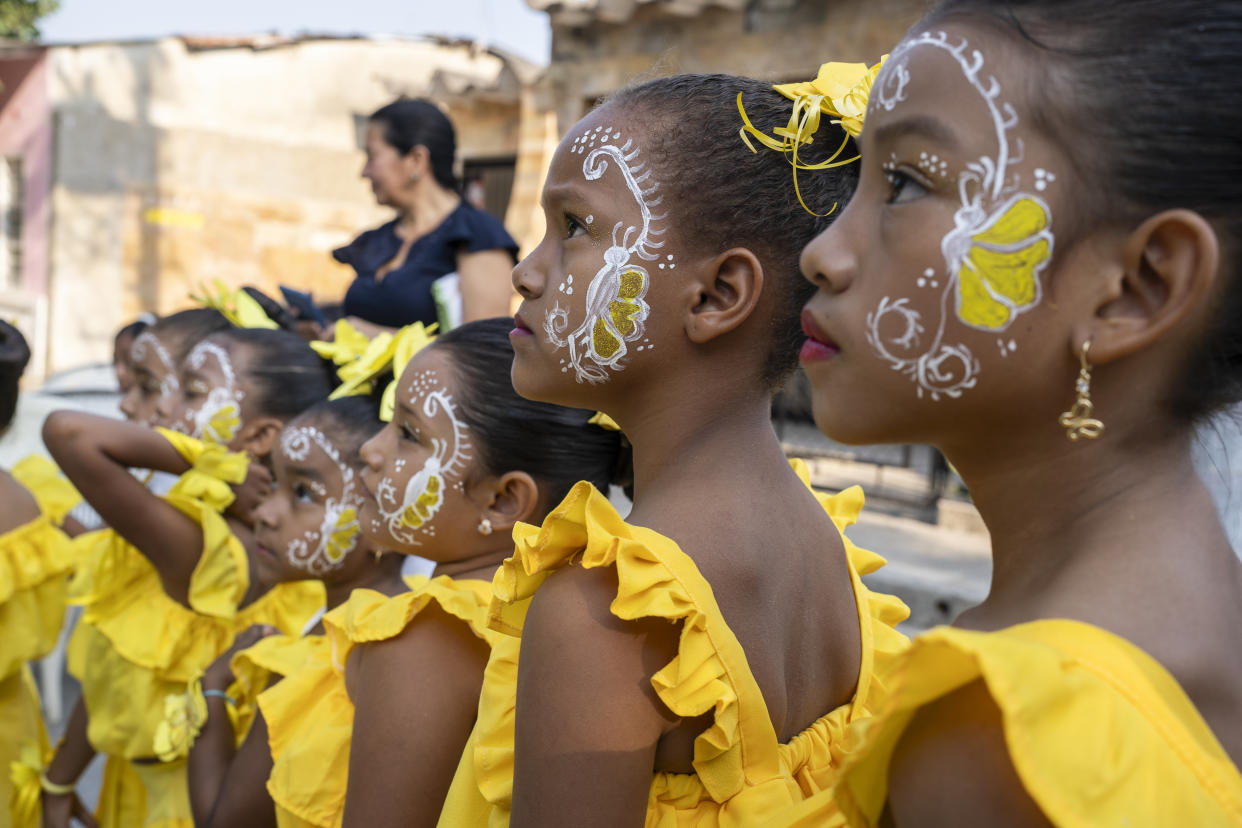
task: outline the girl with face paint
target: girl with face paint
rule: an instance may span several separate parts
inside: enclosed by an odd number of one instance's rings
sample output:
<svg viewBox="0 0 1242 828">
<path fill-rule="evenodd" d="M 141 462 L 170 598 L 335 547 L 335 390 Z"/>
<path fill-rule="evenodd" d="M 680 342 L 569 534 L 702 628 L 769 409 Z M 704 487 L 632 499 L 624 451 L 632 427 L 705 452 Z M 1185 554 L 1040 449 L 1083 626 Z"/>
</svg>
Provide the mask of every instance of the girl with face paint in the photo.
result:
<svg viewBox="0 0 1242 828">
<path fill-rule="evenodd" d="M 218 435 L 233 429 L 227 445 L 199 440 L 180 432 L 64 411 L 51 414 L 44 426 L 44 441 L 63 471 L 111 528 L 91 534 L 70 593 L 86 610 L 70 644 L 69 665 L 84 690 L 46 775 L 58 789 L 72 785 L 96 751 L 108 756 L 98 816 L 101 825 L 192 826 L 183 743 L 158 746 L 155 739 L 168 695 L 184 694 L 188 683 L 229 647 L 236 632 L 263 623 L 294 634 L 323 603 L 323 586 L 313 582 L 282 583 L 270 588 L 257 577 L 254 511 L 272 483 L 267 462 L 286 420 L 326 397 L 331 387 L 330 369 L 295 335 L 280 331 L 230 329 L 205 339 L 228 364 L 213 375 L 205 357 L 199 373 L 182 378 L 216 384 L 196 389 L 211 397 L 214 387 L 225 387 L 237 404 L 238 422 L 217 417 Z M 177 484 L 163 497 L 153 494 L 128 472 L 132 466 L 180 474 Z M 186 388 L 179 379 L 178 399 Z"/>
<path fill-rule="evenodd" d="M 359 479 L 363 466 L 357 449 L 381 427 L 376 406 L 370 398 L 350 397 L 318 404 L 286 425 L 272 457 L 276 485 L 256 510 L 256 577 L 270 585 L 309 578 L 319 579 L 325 586 L 328 611 L 344 603 L 356 588 L 391 597 L 409 589 L 401 577 L 402 555 L 381 553 L 362 533 L 358 517 L 368 496 Z M 333 750 L 347 745 L 353 711 L 343 684 L 337 680 L 320 613 L 313 617 L 303 636 L 272 635 L 247 648 L 256 631 L 238 636 L 238 644 L 206 670 L 202 682 L 206 720 L 189 753 L 190 796 L 197 826 L 229 826 L 233 828 L 273 824 L 275 809 L 267 780 L 273 775 L 273 757 L 266 714 L 272 696 L 280 697 L 279 691 L 263 692 L 287 675 L 289 683 L 315 688 L 301 713 L 316 722 L 316 739 L 308 751 L 329 766 L 338 761 L 343 792 L 346 755 Z M 248 732 L 236 729 L 229 708 L 254 710 L 253 723 L 245 716 Z M 278 728 L 272 745 L 284 743 Z M 282 759 L 289 764 L 287 748 Z"/>
<path fill-rule="evenodd" d="M 806 306 L 804 357 L 820 429 L 844 442 L 930 442 L 959 470 L 991 534 L 994 561 L 990 595 L 978 606 L 916 640 L 888 677 L 894 688 L 837 787 L 775 825 L 1238 825 L 1242 823 L 1242 670 L 1236 639 L 1242 624 L 1242 570 L 1190 457 L 1195 424 L 1242 396 L 1239 172 L 1237 95 L 1242 92 L 1242 4 L 1235 2 L 946 1 L 895 49 L 878 77 L 861 142 L 860 188 L 839 219 L 803 252 L 803 271 L 819 290 Z"/>
<path fill-rule="evenodd" d="M 489 649 L 496 636 L 487 623 L 493 573 L 512 551 L 511 530 L 517 521 L 537 519 L 582 477 L 607 486 L 620 457 L 620 435 L 588 423 L 593 413 L 519 399 L 509 381 L 511 318 L 466 323 L 416 353 L 395 383 L 393 419 L 362 446 L 358 481 L 365 494 L 357 519 L 367 544 L 399 554 L 417 555 L 437 562 L 433 576 L 410 579 L 411 590 L 395 596 L 363 588 L 323 619 L 334 657 L 282 681 L 259 698 L 276 761 L 267 786 L 276 803 L 279 826 L 433 826 L 473 725 Z"/>
<path fill-rule="evenodd" d="M 548 234 L 513 273 L 522 302 L 514 332 L 513 384 L 524 397 L 599 409 L 619 423 L 634 446 L 634 505 L 624 520 L 600 491 L 580 483 L 541 525 L 515 530 L 516 552 L 496 577 L 492 621 L 521 652 L 485 686 L 473 762 L 475 795 L 487 802 L 483 823 L 523 826 L 749 825 L 829 782 L 848 744 L 840 734 L 878 700 L 874 668 L 903 643 L 892 625 L 906 613 L 900 601 L 868 592 L 858 577 L 881 563 L 840 534 L 862 508 L 859 491 L 818 498 L 786 459 L 770 423 L 771 396 L 796 365 L 796 316 L 806 296 L 793 255 L 827 223 L 798 202 L 826 213 L 853 189 L 854 165 L 798 177 L 800 191 L 791 186 L 789 160 L 779 153 L 755 153 L 739 140 L 739 94 L 751 121 L 766 130 L 787 124 L 792 105 L 769 85 L 739 77 L 686 75 L 654 81 L 620 92 L 572 128 L 554 155 L 543 194 Z M 838 147 L 850 140 L 839 126 L 826 124 L 813 149 Z"/>
<path fill-rule="evenodd" d="M 199 308 L 177 312 L 158 320 L 138 333 L 128 349 L 128 362 L 132 379 L 127 389 L 123 389 L 120 408 L 127 420 L 147 425 L 168 425 L 161 416 L 160 409 L 169 407 L 180 390 L 178 368 L 194 345 L 211 335 L 231 328 L 226 318 L 214 309 Z"/>
</svg>

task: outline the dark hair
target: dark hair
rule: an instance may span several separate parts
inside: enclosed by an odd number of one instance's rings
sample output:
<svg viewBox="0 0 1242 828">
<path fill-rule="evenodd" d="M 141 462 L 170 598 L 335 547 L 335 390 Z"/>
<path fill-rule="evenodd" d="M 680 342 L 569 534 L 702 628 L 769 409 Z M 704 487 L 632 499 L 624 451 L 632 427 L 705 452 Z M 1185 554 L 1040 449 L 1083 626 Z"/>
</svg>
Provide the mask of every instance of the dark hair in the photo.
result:
<svg viewBox="0 0 1242 828">
<path fill-rule="evenodd" d="M 231 329 L 232 325 L 219 311 L 209 308 L 194 308 L 177 312 L 159 319 L 150 328 L 167 350 L 175 366 L 179 366 L 194 345 L 213 334 Z"/>
<path fill-rule="evenodd" d="M 739 92 L 753 125 L 768 133 L 788 122 L 793 102 L 774 91 L 770 83 L 737 76 L 697 74 L 656 79 L 620 90 L 602 104 L 624 107 L 651 131 L 643 157 L 657 168 L 662 190 L 681 244 L 712 251 L 744 246 L 759 257 L 776 293 L 763 381 L 775 391 L 795 368 L 803 339 L 798 316 L 815 288 L 800 275 L 801 249 L 830 224 L 832 217 L 816 217 L 799 205 L 787 156 L 761 147 L 753 153 L 738 135 L 742 122 L 736 103 Z M 807 206 L 821 214 L 848 200 L 858 180 L 857 163 L 825 171 L 799 173 L 798 183 Z M 824 121 L 814 145 L 799 152 L 799 161 L 818 161 L 837 149 L 846 133 Z M 851 141 L 841 158 L 856 155 Z"/>
<path fill-rule="evenodd" d="M 623 462 L 620 433 L 587 424 L 595 412 L 528 400 L 518 395 L 511 384 L 513 352 L 508 336 L 514 320 L 504 317 L 466 323 L 438 337 L 431 347 L 449 352 L 460 388 L 460 416 L 469 430 L 483 466 L 493 475 L 516 470 L 528 472 L 541 487 L 547 508 L 555 507 L 577 481 L 586 479 L 605 492 Z"/>
<path fill-rule="evenodd" d="M 18 398 L 19 382 L 32 354 L 23 335 L 16 327 L 4 322 L 0 322 L 0 431 L 6 430 L 14 420 Z"/>
<path fill-rule="evenodd" d="M 407 155 L 416 145 L 425 147 L 429 155 L 432 173 L 437 182 L 446 189 L 457 190 L 457 182 L 453 169 L 456 148 L 455 133 L 452 121 L 433 103 L 424 99 L 400 99 L 379 109 L 371 115 L 370 121 L 380 124 L 384 127 L 384 140 L 402 155 Z"/>
<path fill-rule="evenodd" d="M 147 321 L 140 319 L 129 323 L 118 330 L 114 338 L 114 343 L 118 343 L 124 338 L 134 339 L 151 325 Z"/>
<path fill-rule="evenodd" d="M 243 286 L 242 290 L 259 304 L 266 315 L 282 329 L 297 332 L 297 318 L 281 304 L 258 289 L 251 286 Z"/>
<path fill-rule="evenodd" d="M 215 335 L 246 348 L 249 352 L 244 374 L 254 389 L 256 410 L 263 415 L 288 421 L 319 402 L 324 401 L 338 382 L 332 362 L 324 360 L 310 348 L 307 342 L 295 334 L 282 330 L 239 328 L 231 327 Z"/>
<path fill-rule="evenodd" d="M 1187 208 L 1212 221 L 1222 235 L 1224 290 L 1197 352 L 1188 359 L 1181 384 L 1164 403 L 1172 416 L 1190 423 L 1242 398 L 1242 291 L 1235 258 L 1242 235 L 1242 202 L 1236 181 L 1242 176 L 1242 126 L 1235 106 L 1242 94 L 1242 1 L 1222 0 L 946 0 L 920 26 L 956 21 L 989 26 L 1038 57 L 1028 88 L 1034 126 L 1061 146 L 1075 168 L 1077 210 L 1066 224 L 1077 238 L 1098 227 L 1135 225 L 1162 209 Z"/>
<path fill-rule="evenodd" d="M 379 417 L 379 407 L 375 396 L 349 396 L 334 400 L 326 400 L 313 404 L 286 425 L 313 421 L 329 436 L 345 456 L 346 463 L 357 464 L 360 460 L 358 452 L 362 445 L 384 426 Z"/>
</svg>

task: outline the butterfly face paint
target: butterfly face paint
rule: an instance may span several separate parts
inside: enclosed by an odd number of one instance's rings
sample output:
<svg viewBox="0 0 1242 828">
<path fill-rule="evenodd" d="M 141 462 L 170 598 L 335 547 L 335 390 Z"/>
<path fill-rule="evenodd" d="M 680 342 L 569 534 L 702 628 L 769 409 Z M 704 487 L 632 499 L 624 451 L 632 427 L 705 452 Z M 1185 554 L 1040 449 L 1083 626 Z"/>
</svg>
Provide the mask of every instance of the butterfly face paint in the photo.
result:
<svg viewBox="0 0 1242 828">
<path fill-rule="evenodd" d="M 1042 295 L 1040 276 L 1052 257 L 1054 244 L 1050 209 L 1042 197 L 1023 190 L 1019 167 L 1024 159 L 1023 141 L 1015 134 L 1019 119 L 1012 105 L 1002 99 L 1001 85 L 994 76 L 983 74 L 984 56 L 963 40 L 952 44 L 944 32 L 926 32 L 899 45 L 877 81 L 876 109 L 891 111 L 902 103 L 910 78 L 909 59 L 914 49 L 933 49 L 955 61 L 970 89 L 984 105 L 994 133 L 993 151 L 968 162 L 956 178 L 959 206 L 939 246 L 944 261 L 930 264 L 914 281 L 918 288 L 940 291 L 939 312 L 930 341 L 924 341 L 929 325 L 907 297 L 884 296 L 867 318 L 867 341 L 879 356 L 914 383 L 919 397 L 955 398 L 976 385 L 980 362 L 967 345 L 951 340 L 947 326 L 950 313 L 963 325 L 980 331 L 1003 333 L 1019 315 L 1039 305 Z M 932 153 L 923 153 L 916 166 L 927 176 L 948 177 L 948 163 Z M 1042 193 L 1056 176 L 1040 168 L 1034 175 L 1034 189 Z M 1001 337 L 996 341 L 1002 356 L 1016 351 L 1016 341 Z M 892 162 L 884 170 L 897 173 Z"/>
<path fill-rule="evenodd" d="M 281 439 L 281 450 L 287 463 L 299 466 L 315 461 L 311 454 L 317 453 L 339 472 L 341 484 L 335 495 L 329 492 L 329 482 L 308 478 L 304 485 L 314 497 L 323 503 L 323 514 L 317 528 L 304 530 L 303 535 L 287 541 L 286 555 L 290 564 L 313 575 L 321 575 L 342 565 L 346 557 L 356 547 L 360 532 L 358 513 L 362 501 L 354 470 L 343 461 L 335 445 L 319 430 L 304 425 L 284 429 Z"/>
<path fill-rule="evenodd" d="M 604 252 L 602 265 L 586 285 L 584 318 L 575 325 L 570 318 L 571 312 L 557 300 L 545 314 L 542 328 L 549 344 L 569 352 L 561 371 L 572 372 L 578 382 L 599 383 L 608 380 L 610 370 L 620 370 L 632 344 L 642 339 L 650 309 L 645 299 L 651 281 L 646 264 L 658 263 L 658 269 L 672 271 L 676 266 L 673 255 L 655 253 L 664 245 L 658 239 L 666 230 L 658 225 L 667 215 L 653 212 L 662 201 L 659 189 L 632 138 L 624 137 L 619 129 L 601 125 L 577 135 L 568 152 L 583 156 L 582 174 L 588 182 L 600 181 L 611 168 L 620 178 L 639 215 L 636 225 L 617 220 L 611 229 L 611 243 Z M 568 275 L 558 289 L 560 293 L 570 297 L 582 284 L 574 284 L 574 275 Z M 585 219 L 587 226 L 595 223 L 593 214 Z M 634 349 L 642 351 L 650 344 L 645 342 Z"/>
<path fill-rule="evenodd" d="M 196 344 L 187 357 L 186 365 L 199 376 L 186 382 L 185 395 L 187 404 L 177 425 L 196 438 L 227 445 L 235 438 L 242 425 L 241 408 L 240 404 L 245 395 L 237 386 L 237 376 L 227 350 L 210 340 Z M 219 373 L 221 382 L 209 383 L 201 377 L 209 362 Z M 203 401 L 195 407 L 190 401 L 202 396 Z"/>
<path fill-rule="evenodd" d="M 400 412 L 394 415 L 393 427 L 403 430 L 403 439 L 418 444 L 422 462 L 406 476 L 407 461 L 395 458 L 374 489 L 379 514 L 368 531 L 384 533 L 403 547 L 417 547 L 436 535 L 436 520 L 452 487 L 460 488 L 471 457 L 471 444 L 452 397 L 433 368 L 406 373 L 407 383 L 404 393 L 410 409 L 417 414 L 424 426 L 412 426 L 403 422 L 405 416 Z"/>
</svg>

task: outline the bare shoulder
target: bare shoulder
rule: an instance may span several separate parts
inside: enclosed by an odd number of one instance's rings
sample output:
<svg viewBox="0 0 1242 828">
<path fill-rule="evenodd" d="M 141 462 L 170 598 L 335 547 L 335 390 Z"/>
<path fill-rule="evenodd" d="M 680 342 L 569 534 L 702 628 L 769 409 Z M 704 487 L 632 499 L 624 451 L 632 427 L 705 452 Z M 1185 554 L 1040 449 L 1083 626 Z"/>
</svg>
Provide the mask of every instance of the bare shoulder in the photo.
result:
<svg viewBox="0 0 1242 828">
<path fill-rule="evenodd" d="M 12 531 L 37 518 L 40 513 L 37 502 L 31 493 L 4 470 L 0 470 L 0 501 L 6 505 L 0 520 L 0 533 Z"/>
<path fill-rule="evenodd" d="M 1011 762 L 1005 742 L 1000 712 L 981 681 L 975 681 L 919 710 L 896 746 L 889 771 L 888 817 L 894 827 L 979 826 L 1005 825 L 1017 828 L 1044 828 L 1051 824 L 1025 790 Z"/>
<path fill-rule="evenodd" d="M 477 636 L 466 622 L 445 611 L 436 602 L 430 601 L 400 633 L 391 638 L 357 646 L 350 655 L 350 666 L 366 684 L 373 684 L 386 676 L 402 676 L 401 681 L 408 681 L 414 673 L 433 673 L 438 681 L 480 678 L 489 653 L 487 643 Z M 435 671 L 419 670 L 431 664 L 435 665 Z"/>
</svg>

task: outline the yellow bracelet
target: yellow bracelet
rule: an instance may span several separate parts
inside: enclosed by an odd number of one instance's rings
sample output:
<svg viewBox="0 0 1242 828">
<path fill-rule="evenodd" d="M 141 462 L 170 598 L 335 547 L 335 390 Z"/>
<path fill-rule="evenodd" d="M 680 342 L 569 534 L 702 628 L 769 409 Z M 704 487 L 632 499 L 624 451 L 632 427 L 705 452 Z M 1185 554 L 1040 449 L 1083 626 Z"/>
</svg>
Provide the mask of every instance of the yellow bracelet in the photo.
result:
<svg viewBox="0 0 1242 828">
<path fill-rule="evenodd" d="M 47 776 L 46 769 L 40 773 L 39 779 L 42 790 L 47 793 L 54 795 L 63 795 L 72 794 L 75 790 L 76 784 L 60 784 L 52 782 Z"/>
</svg>

